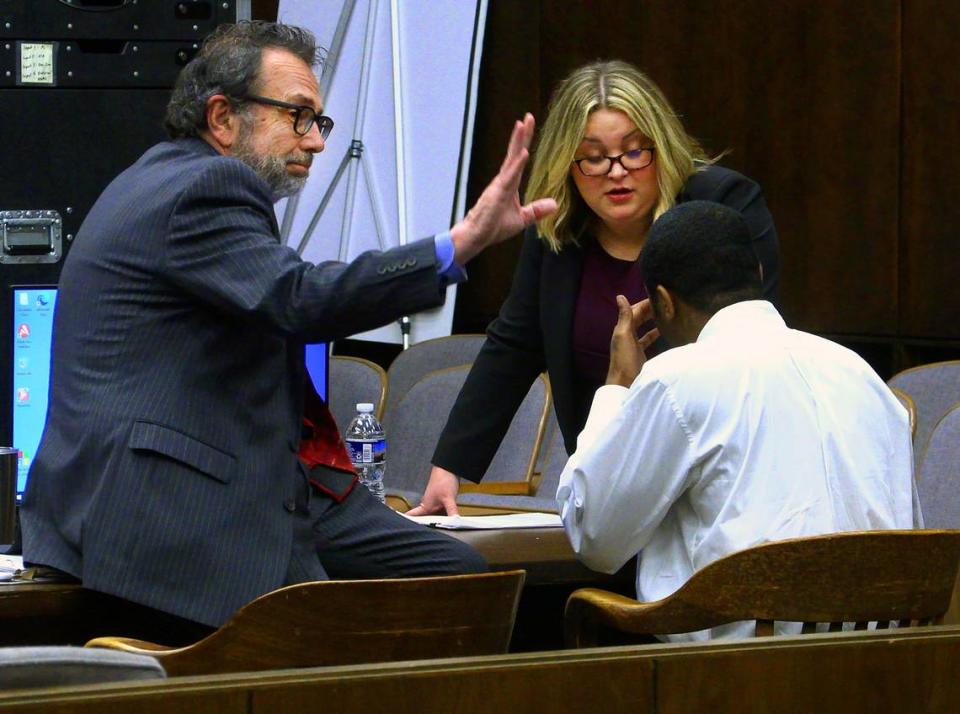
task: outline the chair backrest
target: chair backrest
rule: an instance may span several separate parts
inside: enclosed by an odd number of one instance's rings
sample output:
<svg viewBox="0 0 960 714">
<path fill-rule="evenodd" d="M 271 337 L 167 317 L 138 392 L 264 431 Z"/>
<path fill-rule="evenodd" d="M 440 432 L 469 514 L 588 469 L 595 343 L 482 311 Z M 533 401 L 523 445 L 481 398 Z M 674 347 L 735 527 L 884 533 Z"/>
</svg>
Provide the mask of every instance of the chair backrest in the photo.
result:
<svg viewBox="0 0 960 714">
<path fill-rule="evenodd" d="M 374 414 L 381 419 L 388 391 L 388 382 L 385 370 L 375 363 L 365 359 L 347 356 L 334 356 L 330 361 L 330 396 L 328 406 L 340 430 L 345 431 L 356 412 L 356 403 L 368 402 L 374 404 Z"/>
<path fill-rule="evenodd" d="M 925 455 L 918 474 L 918 489 L 925 526 L 929 528 L 960 528 L 960 403 L 946 413 L 937 424 L 930 437 Z"/>
<path fill-rule="evenodd" d="M 66 646 L 0 647 L 0 690 L 4 691 L 13 689 L 88 684 L 125 681 L 162 679 L 166 677 L 164 669 L 155 658 L 144 655 L 126 652 L 95 650 Z"/>
<path fill-rule="evenodd" d="M 919 470 L 933 428 L 950 407 L 960 402 L 960 360 L 953 360 L 928 364 L 905 370 L 895 375 L 888 381 L 888 385 L 909 394 L 916 406 L 916 430 L 914 438 L 915 466 Z"/>
<path fill-rule="evenodd" d="M 386 414 L 383 421 L 388 443 L 387 462 L 384 483 L 387 492 L 403 496 L 412 503 L 411 497 L 417 500 L 426 486 L 431 467 L 430 459 L 453 404 L 470 370 L 469 364 L 429 372 L 412 386 L 394 409 Z M 551 407 L 548 384 L 543 374 L 534 382 L 517 411 L 483 479 L 484 484 L 508 484 L 513 492 L 529 492 L 540 442 Z"/>
<path fill-rule="evenodd" d="M 495 509 L 502 511 L 530 511 L 554 513 L 558 512 L 556 496 L 560 475 L 568 459 L 563 438 L 556 419 L 555 411 L 551 408 L 537 460 L 530 495 L 512 495 L 465 492 L 462 488 L 457 500 L 459 505 Z"/>
<path fill-rule="evenodd" d="M 830 631 L 840 630 L 843 622 L 856 623 L 856 629 L 865 629 L 870 621 L 882 628 L 894 620 L 903 626 L 939 623 L 949 606 L 960 561 L 960 531 L 929 530 L 925 531 L 877 531 L 853 532 L 800 538 L 762 544 L 719 559 L 694 574 L 678 591 L 660 601 L 645 603 L 601 590 L 585 589 L 575 591 L 568 600 L 565 616 L 566 637 L 570 646 L 589 646 L 595 643 L 600 626 L 637 634 L 673 634 L 697 631 L 736 621 L 757 620 L 757 635 L 773 634 L 773 621 L 804 622 L 803 632 L 815 631 L 815 623 L 830 623 Z"/>
<path fill-rule="evenodd" d="M 87 647 L 106 647 L 155 656 L 171 676 L 350 664 L 505 653 L 508 648 L 525 573 L 521 570 L 456 576 L 379 580 L 310 582 L 286 587 L 261 596 L 238 611 L 227 623 L 201 641 L 183 648 L 168 648 L 136 640 L 108 637 L 88 641 Z"/>
<path fill-rule="evenodd" d="M 393 361 L 387 370 L 389 387 L 383 418 L 388 419 L 391 412 L 400 402 L 412 386 L 428 373 L 441 369 L 473 363 L 485 339 L 484 334 L 461 334 L 436 338 L 416 343 L 400 353 Z"/>
<path fill-rule="evenodd" d="M 911 432 L 911 439 L 915 441 L 917 430 L 917 416 L 916 405 L 911 396 L 897 387 L 891 387 L 891 390 L 908 412 L 909 425 Z"/>
<path fill-rule="evenodd" d="M 554 413 L 552 423 L 549 427 L 551 439 L 542 459 L 542 470 L 536 493 L 537 497 L 555 500 L 560 477 L 569 457 L 566 450 L 563 435 L 560 430 Z"/>
</svg>

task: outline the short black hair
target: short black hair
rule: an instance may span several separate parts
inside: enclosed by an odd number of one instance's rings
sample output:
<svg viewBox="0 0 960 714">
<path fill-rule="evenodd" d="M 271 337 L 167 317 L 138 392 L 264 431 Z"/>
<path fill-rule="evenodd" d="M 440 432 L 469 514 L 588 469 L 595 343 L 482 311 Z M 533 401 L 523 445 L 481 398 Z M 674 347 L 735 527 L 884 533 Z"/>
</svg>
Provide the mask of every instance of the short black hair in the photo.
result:
<svg viewBox="0 0 960 714">
<path fill-rule="evenodd" d="M 677 205 L 663 214 L 653 223 L 641 252 L 640 267 L 648 294 L 655 300 L 657 287 L 662 285 L 694 309 L 710 314 L 737 302 L 762 298 L 762 286 L 759 261 L 753 247 L 746 221 L 736 210 L 720 204 L 706 201 L 692 201 Z"/>
<path fill-rule="evenodd" d="M 245 97 L 257 88 L 263 48 L 282 49 L 291 52 L 313 68 L 323 58 L 313 34 L 305 28 L 273 22 L 251 20 L 218 26 L 206 39 L 199 53 L 184 68 L 179 75 L 166 111 L 164 124 L 170 138 L 198 136 L 200 131 L 206 128 L 206 102 L 214 94 L 224 94 L 237 109 L 245 105 Z"/>
</svg>

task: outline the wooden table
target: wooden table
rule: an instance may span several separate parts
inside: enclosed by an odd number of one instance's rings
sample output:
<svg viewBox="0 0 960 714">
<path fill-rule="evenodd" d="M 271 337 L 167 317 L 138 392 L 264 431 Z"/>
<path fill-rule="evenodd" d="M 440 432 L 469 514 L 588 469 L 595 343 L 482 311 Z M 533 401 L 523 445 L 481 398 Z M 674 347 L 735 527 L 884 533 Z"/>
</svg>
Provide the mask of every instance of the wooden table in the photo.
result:
<svg viewBox="0 0 960 714">
<path fill-rule="evenodd" d="M 625 586 L 632 587 L 634 582 L 634 567 L 632 563 L 613 575 L 605 574 L 590 570 L 577 559 L 563 528 L 537 528 L 445 531 L 450 535 L 476 548 L 487 560 L 492 570 L 526 569 L 527 573 L 526 586 L 554 585 L 574 585 L 621 589 Z"/>
</svg>

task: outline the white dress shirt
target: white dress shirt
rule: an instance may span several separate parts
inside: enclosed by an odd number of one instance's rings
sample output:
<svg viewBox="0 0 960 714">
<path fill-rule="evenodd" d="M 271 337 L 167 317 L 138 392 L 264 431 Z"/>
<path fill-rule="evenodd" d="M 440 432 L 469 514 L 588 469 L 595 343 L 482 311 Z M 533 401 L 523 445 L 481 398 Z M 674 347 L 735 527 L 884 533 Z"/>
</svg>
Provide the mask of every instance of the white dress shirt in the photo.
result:
<svg viewBox="0 0 960 714">
<path fill-rule="evenodd" d="M 749 300 L 721 309 L 709 320 L 695 343 L 670 350 L 648 361 L 630 388 L 608 385 L 597 390 L 587 423 L 561 476 L 556 499 L 572 547 L 591 569 L 614 573 L 642 549 L 637 572 L 637 598 L 642 601 L 658 600 L 674 592 L 697 570 L 722 556 L 768 541 L 841 531 L 904 528 L 921 525 L 912 476 L 911 435 L 906 410 L 868 365 L 853 352 L 827 340 L 788 328 L 770 302 Z M 749 625 L 740 623 L 715 629 L 712 636 L 750 635 Z M 706 639 L 707 631 L 670 639 Z"/>
</svg>

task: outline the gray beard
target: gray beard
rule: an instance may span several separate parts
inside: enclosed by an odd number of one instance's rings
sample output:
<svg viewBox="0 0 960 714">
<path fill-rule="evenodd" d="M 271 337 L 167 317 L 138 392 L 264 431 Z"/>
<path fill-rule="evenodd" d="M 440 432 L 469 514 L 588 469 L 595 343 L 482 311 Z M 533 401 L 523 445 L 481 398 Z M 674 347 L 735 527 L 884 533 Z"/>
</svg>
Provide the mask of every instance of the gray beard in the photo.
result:
<svg viewBox="0 0 960 714">
<path fill-rule="evenodd" d="M 308 177 L 299 177 L 290 175 L 286 170 L 286 157 L 272 156 L 259 156 L 254 154 L 237 151 L 234 156 L 252 168 L 270 187 L 274 202 L 293 195 L 304 187 Z"/>
<path fill-rule="evenodd" d="M 270 188 L 274 202 L 293 195 L 301 190 L 306 183 L 308 177 L 293 176 L 286 171 L 286 162 L 296 155 L 290 154 L 281 156 L 273 155 L 259 155 L 252 150 L 250 139 L 251 127 L 243 126 L 232 155 L 250 167 Z"/>
</svg>

